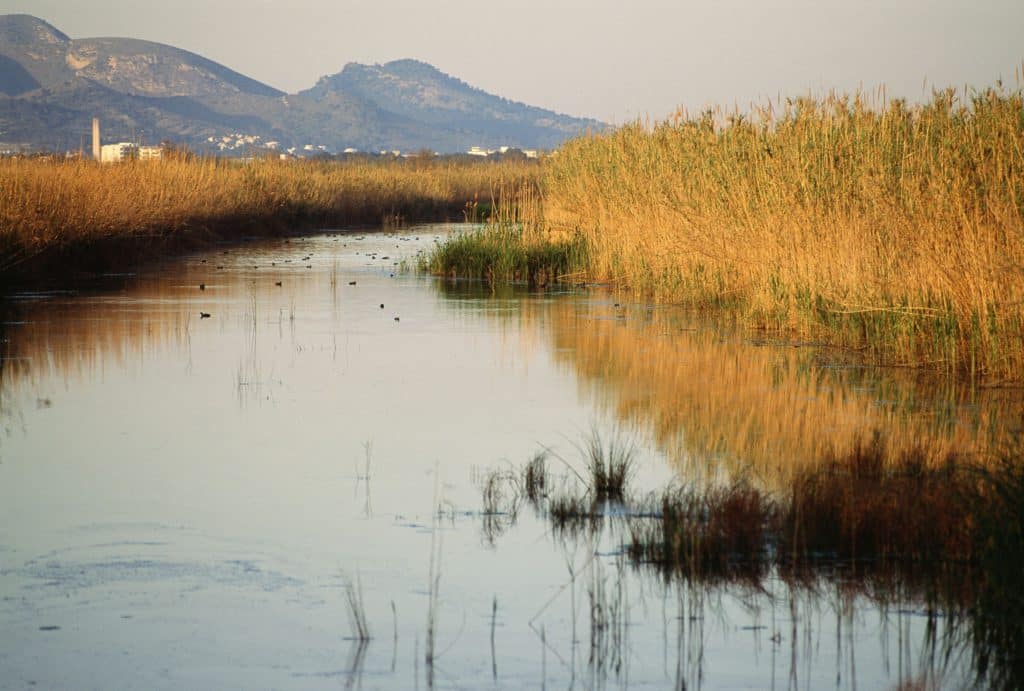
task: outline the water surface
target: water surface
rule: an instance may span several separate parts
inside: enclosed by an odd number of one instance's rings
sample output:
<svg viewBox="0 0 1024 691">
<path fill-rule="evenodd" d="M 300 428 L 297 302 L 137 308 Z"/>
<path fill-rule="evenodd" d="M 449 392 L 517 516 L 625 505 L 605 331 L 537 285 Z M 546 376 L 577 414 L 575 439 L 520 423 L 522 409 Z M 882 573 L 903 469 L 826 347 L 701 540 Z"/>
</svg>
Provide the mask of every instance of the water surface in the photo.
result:
<svg viewBox="0 0 1024 691">
<path fill-rule="evenodd" d="M 978 391 L 911 373 L 858 368 L 823 349 L 772 341 L 668 307 L 631 303 L 598 287 L 493 291 L 474 283 L 447 284 L 400 268 L 453 229 L 426 225 L 395 233 L 335 232 L 214 249 L 63 292 L 17 294 L 2 305 L 0 340 L 0 685 L 5 687 L 408 688 L 667 688 L 885 688 L 920 682 L 967 686 L 972 678 L 969 646 L 912 586 L 889 590 L 825 577 L 802 585 L 772 574 L 763 583 L 671 583 L 625 564 L 615 532 L 567 541 L 525 508 L 487 532 L 479 483 L 488 470 L 518 467 L 540 448 L 550 448 L 556 475 L 583 468 L 577 448 L 591 430 L 635 440 L 640 461 L 634 484 L 642 490 L 707 474 L 754 469 L 767 484 L 821 453 L 879 429 L 894 448 L 924 441 L 936 453 L 982 453 L 1014 425 L 1005 411 L 1020 403 L 1013 391 Z M 355 642 L 345 593 L 352 582 L 360 587 L 372 640 Z M 436 560 L 435 659 L 427 665 L 432 549 Z"/>
</svg>

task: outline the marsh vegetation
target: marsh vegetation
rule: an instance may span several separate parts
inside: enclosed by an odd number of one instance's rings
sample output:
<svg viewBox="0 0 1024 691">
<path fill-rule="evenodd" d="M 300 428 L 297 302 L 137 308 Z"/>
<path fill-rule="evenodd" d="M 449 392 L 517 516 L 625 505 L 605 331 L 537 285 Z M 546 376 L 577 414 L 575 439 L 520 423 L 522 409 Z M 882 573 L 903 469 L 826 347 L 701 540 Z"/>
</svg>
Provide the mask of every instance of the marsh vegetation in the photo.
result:
<svg viewBox="0 0 1024 691">
<path fill-rule="evenodd" d="M 517 188 L 537 176 L 540 167 L 533 163 L 508 161 L 472 163 L 422 159 L 338 162 L 254 160 L 247 163 L 187 156 L 100 166 L 90 161 L 55 161 L 0 158 L 0 276 L 11 282 L 47 265 L 79 271 L 96 267 L 121 271 L 133 268 L 138 259 L 156 257 L 170 249 L 204 245 L 215 239 L 293 232 L 310 227 L 388 226 L 480 216 L 479 203 L 501 202 L 500 190 Z"/>
<path fill-rule="evenodd" d="M 10 653 L 8 678 L 50 686 L 122 686 L 122 649 L 140 660 L 139 679 L 189 686 L 184 670 L 200 669 L 203 681 L 295 688 L 315 686 L 558 687 L 785 685 L 790 676 L 811 687 L 971 686 L 986 659 L 985 684 L 1012 687 L 1021 634 L 1007 613 L 1018 612 L 1014 482 L 997 450 L 1012 437 L 1021 403 L 1016 389 L 975 387 L 910 370 L 870 368 L 835 360 L 836 350 L 766 339 L 728 322 L 601 288 L 501 286 L 394 271 L 462 225 L 383 232 L 345 231 L 246 242 L 142 266 L 137 273 L 80 283 L 74 292 L 23 292 L 3 302 L 0 341 L 0 487 L 5 567 L 0 652 Z"/>
<path fill-rule="evenodd" d="M 521 246 L 580 246 L 558 270 L 578 280 L 613 283 L 639 295 L 729 313 L 747 328 L 821 340 L 853 349 L 870 362 L 934 369 L 1016 381 L 1024 369 L 1024 172 L 1024 95 L 999 86 L 975 91 L 938 90 L 923 106 L 885 98 L 884 93 L 804 97 L 768 103 L 748 114 L 715 109 L 692 115 L 682 112 L 652 126 L 636 124 L 570 142 L 545 163 L 538 193 L 541 201 L 515 230 Z M 436 271 L 482 275 L 474 254 L 460 245 L 460 252 L 437 251 Z M 500 224 L 473 239 L 482 248 L 510 232 Z M 492 272 L 494 279 L 508 278 L 507 272 Z"/>
<path fill-rule="evenodd" d="M 522 495 L 502 497 L 506 507 L 529 501 L 548 524 L 557 542 L 587 544 L 592 551 L 605 533 L 605 549 L 612 549 L 636 569 L 651 572 L 665 581 L 696 585 L 739 582 L 764 590 L 766 581 L 777 578 L 803 587 L 824 577 L 841 581 L 856 590 L 873 590 L 880 599 L 907 587 L 969 637 L 977 683 L 996 688 L 1018 688 L 1022 681 L 1022 598 L 1012 591 L 1024 567 L 1024 464 L 1019 443 L 982 467 L 950 456 L 943 468 L 927 467 L 921 454 L 910 453 L 890 460 L 878 432 L 869 440 L 858 441 L 842 454 L 829 454 L 814 467 L 802 468 L 784 489 L 772 491 L 748 477 L 723 477 L 709 483 L 677 482 L 659 491 L 639 494 L 624 482 L 610 495 L 605 488 L 608 474 L 627 479 L 634 459 L 600 443 L 596 433 L 587 440 L 587 475 L 578 474 L 567 461 L 569 472 L 550 477 L 542 467 L 543 485 L 561 487 L 544 498 L 530 499 L 528 484 L 515 482 L 516 474 L 502 469 L 486 476 L 484 488 L 500 483 Z M 624 595 L 611 599 L 599 589 L 591 592 L 591 634 L 602 636 L 605 614 L 620 622 Z M 618 638 L 600 655 L 605 658 L 621 655 L 625 644 Z M 494 510 L 493 496 L 484 490 L 485 522 Z M 518 473 L 524 477 L 538 473 L 536 457 Z M 508 515 L 510 528 L 515 521 L 514 511 Z"/>
</svg>

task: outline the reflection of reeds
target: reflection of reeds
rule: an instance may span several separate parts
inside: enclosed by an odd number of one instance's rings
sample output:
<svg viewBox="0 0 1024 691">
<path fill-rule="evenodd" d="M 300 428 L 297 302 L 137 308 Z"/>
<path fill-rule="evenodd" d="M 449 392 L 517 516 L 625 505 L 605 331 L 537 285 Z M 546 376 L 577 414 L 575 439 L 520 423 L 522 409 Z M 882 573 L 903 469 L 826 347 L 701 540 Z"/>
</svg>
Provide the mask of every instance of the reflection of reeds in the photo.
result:
<svg viewBox="0 0 1024 691">
<path fill-rule="evenodd" d="M 826 555 L 843 559 L 866 558 L 876 560 L 896 559 L 921 561 L 968 560 L 974 557 L 967 536 L 972 527 L 972 512 L 977 509 L 966 502 L 966 497 L 974 490 L 976 479 L 951 455 L 942 465 L 930 467 L 923 451 L 916 449 L 904 450 L 897 459 L 888 459 L 880 436 L 877 432 L 868 442 L 858 441 L 841 455 L 829 453 L 817 468 L 806 468 L 796 474 L 789 487 L 789 497 L 784 501 L 778 529 L 783 553 Z"/>
<path fill-rule="evenodd" d="M 625 319 L 610 319 L 619 313 L 600 302 L 558 301 L 547 305 L 523 301 L 519 321 L 551 335 L 555 355 L 573 368 L 585 389 L 626 424 L 648 429 L 662 450 L 688 474 L 719 465 L 740 476 L 752 470 L 759 479 L 782 486 L 801 467 L 812 466 L 833 450 L 841 454 L 878 428 L 888 432 L 880 442 L 890 463 L 913 451 L 924 456 L 927 466 L 939 466 L 954 450 L 970 459 L 987 459 L 989 449 L 1002 443 L 1018 421 L 1006 412 L 1021 405 L 1021 392 L 1010 389 L 977 389 L 954 381 L 926 379 L 908 371 L 831 366 L 822 359 L 830 353 L 813 348 L 795 348 L 750 342 L 727 326 L 719 327 L 667 309 L 625 311 Z"/>
<path fill-rule="evenodd" d="M 616 560 L 617 567 L 614 581 L 605 573 L 600 559 L 592 560 L 590 572 L 591 578 L 587 590 L 589 613 L 590 636 L 589 667 L 600 678 L 604 678 L 610 671 L 617 675 L 621 672 L 626 654 L 627 630 L 627 601 L 624 589 L 624 560 L 620 558 Z"/>
<path fill-rule="evenodd" d="M 975 528 L 969 533 L 973 549 L 981 565 L 978 594 L 968 615 L 973 634 L 975 665 L 992 688 L 1015 689 L 1024 688 L 1024 594 L 1021 589 L 1021 576 L 1024 572 L 1024 457 L 1018 456 L 1004 456 L 996 466 L 980 472 L 979 491 L 971 498 Z"/>
<path fill-rule="evenodd" d="M 629 532 L 622 551 L 636 567 L 698 586 L 738 580 L 760 593 L 769 579 L 781 577 L 791 587 L 812 591 L 826 578 L 844 598 L 864 593 L 883 602 L 908 596 L 911 591 L 925 600 L 931 618 L 940 607 L 949 620 L 948 646 L 957 646 L 956 631 L 969 631 L 979 686 L 1020 689 L 1024 676 L 1024 597 L 1019 588 L 1024 559 L 1024 448 L 1018 444 L 983 466 L 963 463 L 954 457 L 935 467 L 913 452 L 891 460 L 879 434 L 842 453 L 825 455 L 816 467 L 800 468 L 783 491 L 769 491 L 742 477 L 703 486 L 671 487 L 652 498 L 638 500 L 625 493 L 623 511 L 607 514 L 584 494 L 557 494 L 548 500 L 546 517 L 559 537 L 591 539 L 604 525 L 624 524 Z M 610 597 L 604 579 L 597 576 L 590 589 L 592 659 L 614 658 L 622 597 Z"/>
</svg>

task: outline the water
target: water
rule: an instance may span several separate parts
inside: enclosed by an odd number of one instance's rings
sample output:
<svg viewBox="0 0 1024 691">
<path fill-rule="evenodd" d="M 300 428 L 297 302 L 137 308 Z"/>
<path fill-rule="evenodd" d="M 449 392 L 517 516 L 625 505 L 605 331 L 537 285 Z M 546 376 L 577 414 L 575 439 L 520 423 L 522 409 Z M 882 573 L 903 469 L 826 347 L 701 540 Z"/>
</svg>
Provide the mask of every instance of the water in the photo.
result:
<svg viewBox="0 0 1024 691">
<path fill-rule="evenodd" d="M 492 292 L 476 284 L 446 284 L 399 269 L 452 229 L 427 225 L 394 233 L 333 232 L 213 250 L 66 292 L 25 293 L 3 304 L 0 349 L 0 686 L 55 688 L 596 688 L 894 688 L 914 682 L 965 685 L 972 679 L 967 641 L 911 587 L 879 593 L 877 585 L 828 579 L 798 584 L 773 574 L 759 583 L 669 583 L 625 563 L 612 532 L 590 539 L 561 539 L 525 506 L 489 533 L 481 502 L 481 477 L 492 469 L 519 467 L 542 446 L 581 469 L 578 447 L 592 430 L 631 438 L 640 450 L 636 487 L 653 490 L 674 479 L 785 457 L 795 463 L 874 428 L 902 430 L 887 437 L 894 448 L 927 437 L 938 448 L 979 448 L 1004 435 L 1008 391 L 963 391 L 906 374 L 857 368 L 820 349 L 763 341 L 670 309 L 628 303 L 599 288 Z M 346 596 L 350 585 L 364 610 L 372 639 L 356 642 Z M 426 663 L 431 628 L 435 635 L 433 665 Z M 568 477 L 568 468 L 556 459 L 552 470 Z"/>
</svg>

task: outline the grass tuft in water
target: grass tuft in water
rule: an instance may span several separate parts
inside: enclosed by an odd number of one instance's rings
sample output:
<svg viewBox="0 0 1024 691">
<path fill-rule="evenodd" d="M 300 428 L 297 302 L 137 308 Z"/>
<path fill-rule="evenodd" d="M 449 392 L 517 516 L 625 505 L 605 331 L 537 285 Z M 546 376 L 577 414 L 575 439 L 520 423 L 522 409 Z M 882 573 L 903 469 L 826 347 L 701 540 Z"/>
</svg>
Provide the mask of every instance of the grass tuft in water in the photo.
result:
<svg viewBox="0 0 1024 691">
<path fill-rule="evenodd" d="M 498 225 L 493 224 L 475 230 L 459 234 L 437 247 L 421 264 L 421 268 L 434 274 L 454 278 L 480 279 L 492 284 L 523 282 L 535 287 L 543 287 L 563 279 L 579 269 L 586 252 L 585 245 L 576 239 L 560 242 L 531 241 L 522 226 Z"/>
<path fill-rule="evenodd" d="M 483 501 L 483 535 L 488 544 L 493 545 L 496 539 L 506 532 L 517 520 L 519 508 L 524 493 L 522 487 L 519 473 L 508 470 L 500 469 L 487 472 L 481 480 L 481 489 Z"/>
<path fill-rule="evenodd" d="M 627 484 L 634 471 L 636 449 L 634 445 L 616 436 L 605 441 L 598 432 L 594 431 L 587 441 L 586 452 L 590 482 L 590 490 L 595 501 L 607 501 L 624 502 L 626 495 Z"/>
<path fill-rule="evenodd" d="M 744 581 L 756 587 L 773 573 L 799 584 L 842 575 L 843 588 L 924 588 L 930 607 L 940 607 L 954 627 L 964 625 L 970 633 L 979 687 L 1020 688 L 1024 678 L 1024 600 L 1019 583 L 1024 569 L 1024 441 L 1003 450 L 997 459 L 968 459 L 951 453 L 941 464 L 923 448 L 892 449 L 878 431 L 843 450 L 827 450 L 816 464 L 786 476 L 784 488 L 769 492 L 752 477 L 739 477 L 705 484 L 675 485 L 638 500 L 623 482 L 620 511 L 608 512 L 587 480 L 577 477 L 542 502 L 552 533 L 561 539 L 590 539 L 607 526 L 611 535 L 624 535 L 621 554 L 637 568 L 650 569 L 666 578 L 693 582 Z M 590 586 L 592 630 L 600 633 L 616 629 L 603 579 Z M 631 454 L 601 444 L 599 458 L 633 458 Z M 600 636 L 591 642 L 598 654 L 606 648 Z"/>
<path fill-rule="evenodd" d="M 536 509 L 540 504 L 546 497 L 550 482 L 547 467 L 547 453 L 542 451 L 536 453 L 523 469 L 522 476 L 523 487 L 526 498 Z"/>
<path fill-rule="evenodd" d="M 708 578 L 721 578 L 763 576 L 770 562 L 769 536 L 776 510 L 771 498 L 743 479 L 724 486 L 701 489 L 694 487 L 675 487 L 667 489 L 649 505 L 636 513 L 643 516 L 630 521 L 630 541 L 625 547 L 633 563 L 649 565 L 668 574 L 683 574 Z"/>
</svg>

